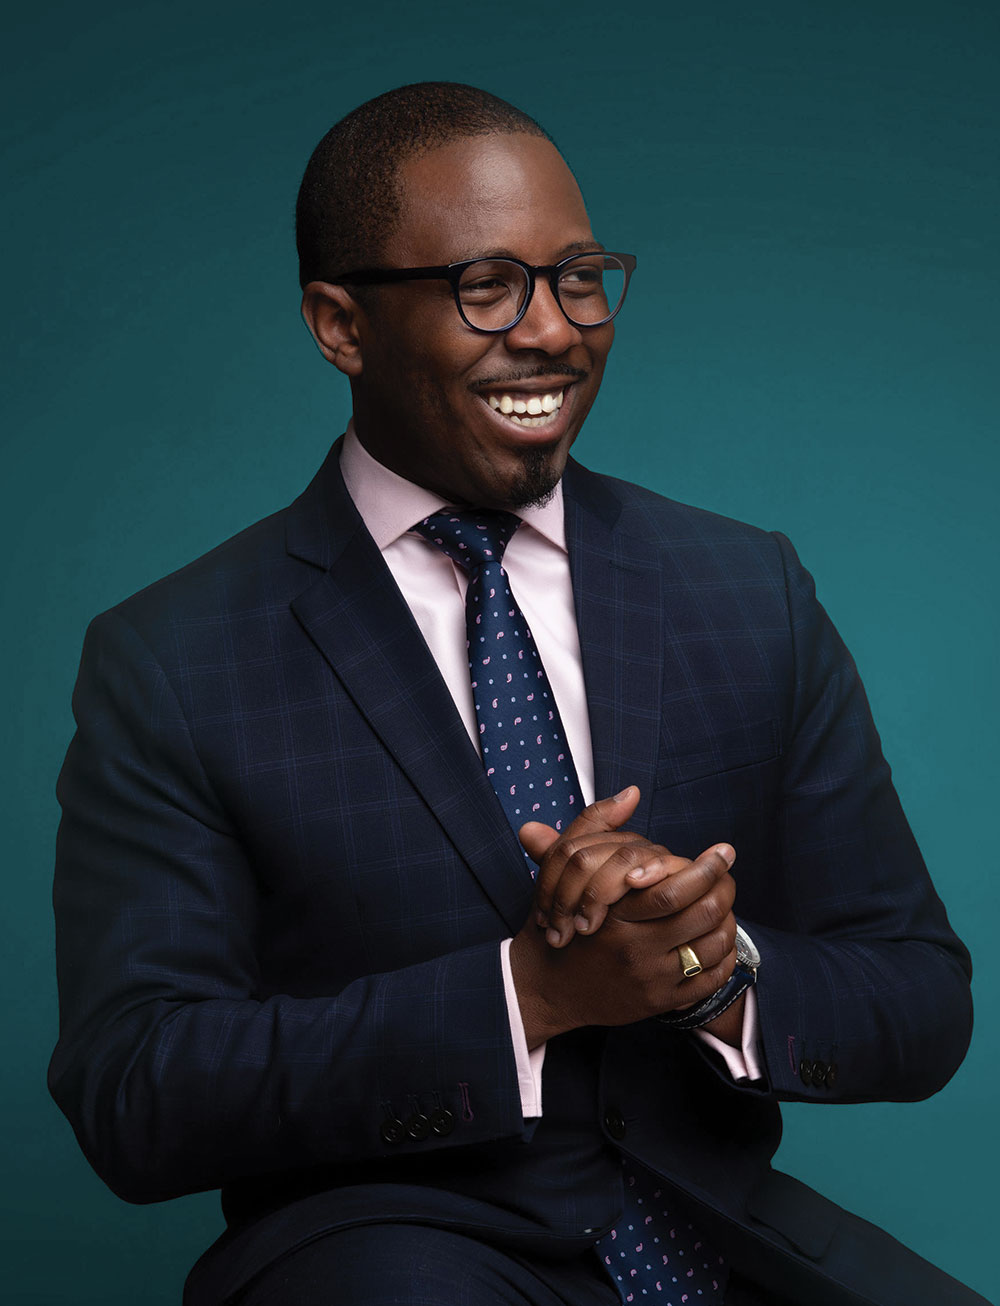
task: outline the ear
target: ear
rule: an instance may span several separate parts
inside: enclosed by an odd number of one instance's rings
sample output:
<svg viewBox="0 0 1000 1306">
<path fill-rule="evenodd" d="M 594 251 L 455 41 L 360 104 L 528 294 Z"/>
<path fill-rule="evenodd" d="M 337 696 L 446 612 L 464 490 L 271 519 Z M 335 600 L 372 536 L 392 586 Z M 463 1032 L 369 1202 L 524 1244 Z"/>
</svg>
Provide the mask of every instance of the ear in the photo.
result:
<svg viewBox="0 0 1000 1306">
<path fill-rule="evenodd" d="M 361 324 L 364 314 L 360 306 L 343 285 L 313 280 L 304 287 L 301 309 L 303 318 L 324 357 L 346 375 L 353 378 L 359 376 L 362 370 Z"/>
</svg>

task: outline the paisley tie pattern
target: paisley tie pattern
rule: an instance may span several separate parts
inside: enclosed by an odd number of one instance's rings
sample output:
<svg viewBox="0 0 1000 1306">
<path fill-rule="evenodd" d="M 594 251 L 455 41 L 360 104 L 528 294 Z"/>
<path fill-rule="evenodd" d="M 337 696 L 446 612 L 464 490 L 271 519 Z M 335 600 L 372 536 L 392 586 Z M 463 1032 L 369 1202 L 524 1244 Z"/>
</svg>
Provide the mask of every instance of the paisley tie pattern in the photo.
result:
<svg viewBox="0 0 1000 1306">
<path fill-rule="evenodd" d="M 726 1263 L 691 1224 L 670 1210 L 658 1177 L 633 1161 L 622 1156 L 625 1201 L 622 1220 L 595 1245 L 602 1262 L 614 1282 L 624 1303 L 656 1302 L 663 1306 L 722 1306 L 727 1275 Z"/>
<path fill-rule="evenodd" d="M 470 672 L 484 766 L 514 831 L 527 821 L 537 819 L 561 831 L 581 808 L 580 789 L 556 702 L 526 619 L 514 599 L 502 561 L 507 544 L 521 523 L 514 514 L 496 511 L 443 510 L 413 527 L 467 572 L 466 617 Z M 538 869 L 529 857 L 532 874 Z"/>
<path fill-rule="evenodd" d="M 527 820 L 538 820 L 562 830 L 582 807 L 579 785 L 555 699 L 526 620 L 514 598 L 502 562 L 507 545 L 521 523 L 516 515 L 503 511 L 445 509 L 425 519 L 412 528 L 440 549 L 468 574 L 466 621 L 470 672 L 484 766 L 514 831 Z M 722 1306 L 726 1266 L 690 1224 L 669 1211 L 655 1175 L 622 1156 L 625 1201 L 622 1220 L 594 1246 L 624 1303 L 657 1300 L 661 1306 Z M 532 877 L 538 868 L 525 852 Z"/>
</svg>

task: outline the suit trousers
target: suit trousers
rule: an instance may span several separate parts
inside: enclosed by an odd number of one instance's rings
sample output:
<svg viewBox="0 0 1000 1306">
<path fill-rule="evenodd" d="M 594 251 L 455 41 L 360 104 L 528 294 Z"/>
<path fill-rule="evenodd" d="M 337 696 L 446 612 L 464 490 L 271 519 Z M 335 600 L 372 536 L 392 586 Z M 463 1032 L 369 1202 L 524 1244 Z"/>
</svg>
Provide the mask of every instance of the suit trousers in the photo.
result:
<svg viewBox="0 0 1000 1306">
<path fill-rule="evenodd" d="M 605 1274 L 596 1253 L 567 1260 L 533 1257 L 480 1242 L 464 1233 L 434 1227 L 405 1224 L 369 1224 L 329 1233 L 266 1268 L 231 1306 L 622 1306 L 617 1291 Z M 748 1281 L 733 1273 L 726 1290 L 726 1306 L 794 1306 L 759 1294 Z"/>
</svg>

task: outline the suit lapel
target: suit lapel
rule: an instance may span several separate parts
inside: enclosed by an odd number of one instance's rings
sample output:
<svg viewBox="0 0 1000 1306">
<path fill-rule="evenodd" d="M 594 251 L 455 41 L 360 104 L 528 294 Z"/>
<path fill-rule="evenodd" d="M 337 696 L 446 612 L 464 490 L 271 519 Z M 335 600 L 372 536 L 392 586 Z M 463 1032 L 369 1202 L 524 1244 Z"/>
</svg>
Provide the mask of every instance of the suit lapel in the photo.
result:
<svg viewBox="0 0 1000 1306">
<path fill-rule="evenodd" d="M 619 528 L 620 502 L 598 478 L 571 460 L 564 477 L 567 539 L 592 736 L 596 797 L 609 796 L 629 784 L 638 784 L 642 794 L 640 805 L 629 826 L 639 832 L 646 832 L 660 737 L 664 641 L 664 618 L 659 598 L 660 559 L 646 541 Z"/>
<path fill-rule="evenodd" d="M 432 811 L 513 932 L 520 928 L 530 901 L 531 884 L 521 852 L 447 688 L 403 597 L 348 495 L 339 470 L 339 441 L 311 485 L 289 511 L 288 552 L 325 569 L 292 604 L 293 611 L 355 704 Z"/>
</svg>

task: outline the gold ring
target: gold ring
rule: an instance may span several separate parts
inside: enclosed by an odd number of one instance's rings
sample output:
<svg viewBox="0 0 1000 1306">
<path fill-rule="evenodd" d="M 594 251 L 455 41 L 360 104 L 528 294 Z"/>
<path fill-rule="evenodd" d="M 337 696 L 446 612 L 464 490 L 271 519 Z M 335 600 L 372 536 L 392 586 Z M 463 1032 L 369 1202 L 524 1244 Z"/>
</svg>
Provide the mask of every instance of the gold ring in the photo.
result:
<svg viewBox="0 0 1000 1306">
<path fill-rule="evenodd" d="M 677 950 L 682 967 L 684 976 L 688 978 L 695 976 L 702 972 L 703 967 L 697 954 L 693 948 L 688 945 L 680 945 Z"/>
</svg>

